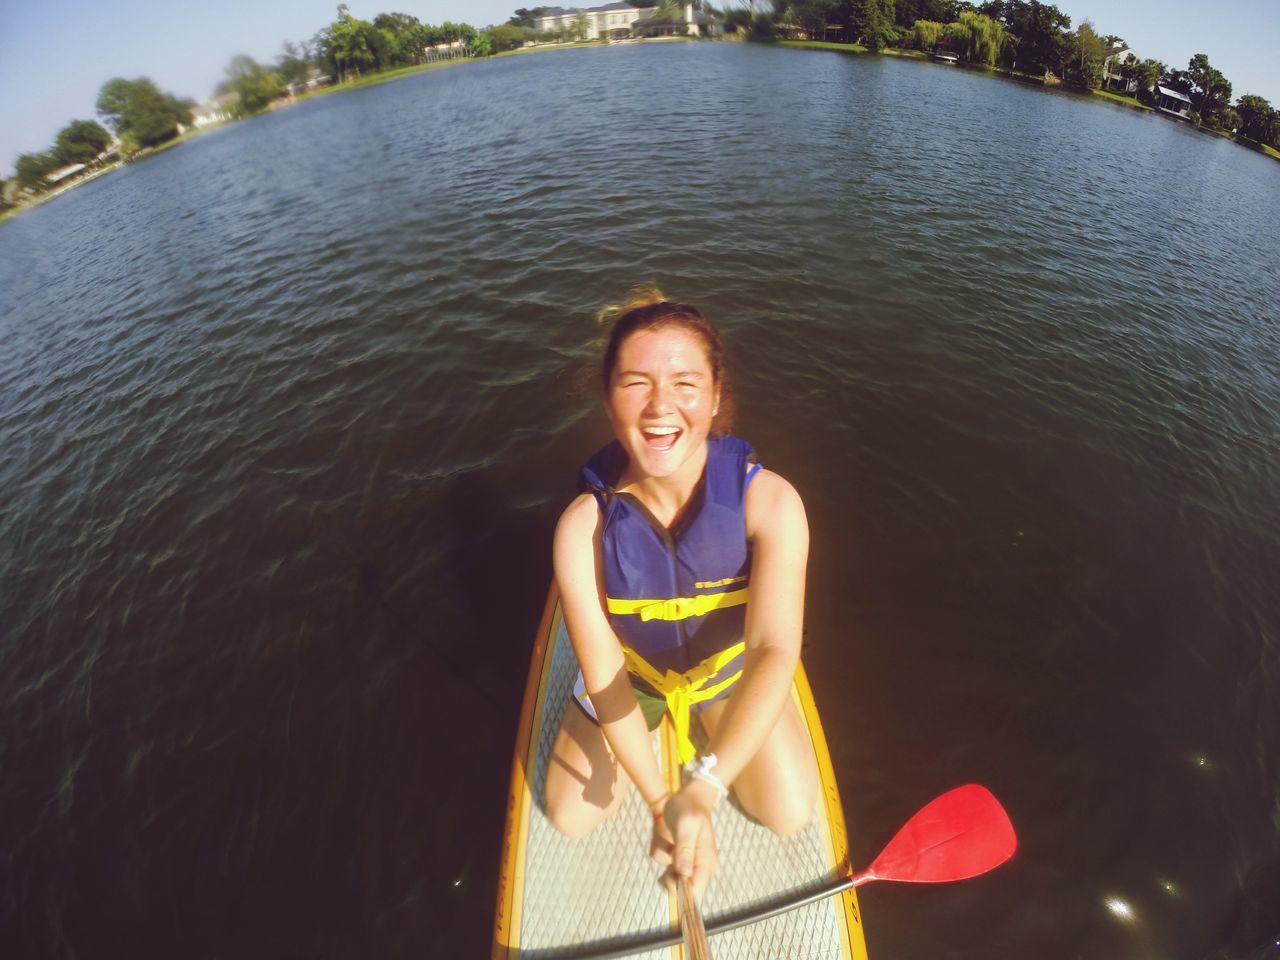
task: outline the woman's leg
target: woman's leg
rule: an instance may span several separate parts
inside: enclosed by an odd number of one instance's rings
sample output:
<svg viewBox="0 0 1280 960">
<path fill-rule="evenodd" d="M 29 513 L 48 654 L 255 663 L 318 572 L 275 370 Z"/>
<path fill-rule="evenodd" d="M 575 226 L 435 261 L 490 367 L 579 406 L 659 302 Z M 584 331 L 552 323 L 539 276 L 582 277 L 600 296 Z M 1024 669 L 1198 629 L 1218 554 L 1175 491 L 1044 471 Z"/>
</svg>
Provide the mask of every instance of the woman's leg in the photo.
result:
<svg viewBox="0 0 1280 960">
<path fill-rule="evenodd" d="M 586 835 L 619 808 L 630 787 L 630 779 L 616 761 L 600 728 L 572 700 L 567 703 L 548 768 L 544 788 L 544 798 L 547 815 L 554 826 L 569 837 L 578 838 Z"/>
<path fill-rule="evenodd" d="M 803 830 L 811 821 L 818 784 L 817 766 L 802 719 L 793 701 L 789 697 L 779 720 L 756 754 L 733 783 L 732 789 L 739 802 L 748 813 L 774 832 L 785 837 Z M 721 700 L 708 706 L 699 716 L 709 735 L 713 735 L 728 701 Z"/>
</svg>

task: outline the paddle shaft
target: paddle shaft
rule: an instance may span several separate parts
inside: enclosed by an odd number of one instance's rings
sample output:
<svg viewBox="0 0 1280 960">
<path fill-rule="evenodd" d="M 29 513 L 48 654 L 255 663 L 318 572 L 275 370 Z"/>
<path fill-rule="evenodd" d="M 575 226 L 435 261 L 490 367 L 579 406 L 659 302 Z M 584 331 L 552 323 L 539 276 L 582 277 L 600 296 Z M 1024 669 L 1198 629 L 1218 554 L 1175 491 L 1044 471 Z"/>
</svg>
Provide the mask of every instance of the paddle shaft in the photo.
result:
<svg viewBox="0 0 1280 960">
<path fill-rule="evenodd" d="M 800 893 L 783 900 L 725 916 L 705 927 L 705 935 L 718 934 L 777 916 L 838 894 L 856 885 L 853 877 L 844 877 L 808 891 Z M 624 944 L 592 953 L 568 953 L 561 955 L 555 960 L 612 960 L 654 950 L 668 948 L 684 942 L 684 931 L 680 933 L 659 935 L 643 940 L 630 939 Z M 858 883 L 870 881 L 873 877 L 859 878 Z"/>
<path fill-rule="evenodd" d="M 705 933 L 719 933 L 782 914 L 875 880 L 934 883 L 966 879 L 989 871 L 1013 855 L 1017 840 L 1008 816 L 988 789 L 971 783 L 942 794 L 912 816 L 884 848 L 870 867 L 856 874 L 845 876 L 774 903 L 727 916 L 707 927 Z M 598 943 L 595 953 L 589 948 L 564 954 L 562 960 L 606 960 L 673 946 L 684 940 L 689 945 L 691 960 L 704 960 L 688 936 L 694 920 L 699 929 L 702 925 L 696 906 L 681 882 L 678 889 L 682 933 L 644 939 Z"/>
<path fill-rule="evenodd" d="M 698 906 L 689 887 L 689 882 L 684 876 L 677 877 L 676 888 L 680 924 L 688 960 L 711 960 L 710 949 L 707 940 L 707 935 Z"/>
</svg>

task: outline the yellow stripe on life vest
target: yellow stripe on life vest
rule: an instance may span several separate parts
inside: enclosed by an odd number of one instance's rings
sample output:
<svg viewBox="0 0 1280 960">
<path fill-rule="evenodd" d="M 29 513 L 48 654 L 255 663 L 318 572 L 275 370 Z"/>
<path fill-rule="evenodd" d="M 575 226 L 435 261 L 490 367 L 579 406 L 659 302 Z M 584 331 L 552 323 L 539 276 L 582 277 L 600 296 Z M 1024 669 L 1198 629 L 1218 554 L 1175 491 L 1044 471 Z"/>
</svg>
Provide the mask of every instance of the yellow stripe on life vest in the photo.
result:
<svg viewBox="0 0 1280 960">
<path fill-rule="evenodd" d="M 692 760 L 697 753 L 689 735 L 692 705 L 712 699 L 739 679 L 742 671 L 738 670 L 730 676 L 711 685 L 706 686 L 720 671 L 745 650 L 745 642 L 741 641 L 705 660 L 684 674 L 671 670 L 661 673 L 629 647 L 623 646 L 625 662 L 629 672 L 642 678 L 664 697 L 673 720 L 677 737 L 679 761 L 683 764 Z"/>
<path fill-rule="evenodd" d="M 638 614 L 643 622 L 654 620 L 674 621 L 696 616 L 703 616 L 715 609 L 745 604 L 748 600 L 748 588 L 716 594 L 703 594 L 692 597 L 682 597 L 667 599 L 625 599 L 607 598 L 607 609 L 612 614 L 627 615 Z"/>
</svg>

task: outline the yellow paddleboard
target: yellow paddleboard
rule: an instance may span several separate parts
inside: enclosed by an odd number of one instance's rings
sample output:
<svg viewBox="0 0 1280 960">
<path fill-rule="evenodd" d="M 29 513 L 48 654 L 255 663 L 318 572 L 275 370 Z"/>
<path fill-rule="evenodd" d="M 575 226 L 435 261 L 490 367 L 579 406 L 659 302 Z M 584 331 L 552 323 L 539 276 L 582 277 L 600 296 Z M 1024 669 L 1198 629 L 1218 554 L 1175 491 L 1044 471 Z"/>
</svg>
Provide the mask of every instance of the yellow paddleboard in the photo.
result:
<svg viewBox="0 0 1280 960">
<path fill-rule="evenodd" d="M 635 789 L 618 812 L 586 838 L 570 841 L 553 828 L 541 807 L 542 789 L 554 739 L 578 669 L 552 586 L 535 644 L 515 749 L 494 927 L 493 960 L 548 960 L 624 949 L 679 932 L 675 897 L 657 882 L 661 869 L 646 856 L 652 817 Z M 782 901 L 850 873 L 845 826 L 829 754 L 803 667 L 798 667 L 792 695 L 804 718 L 822 782 L 810 827 L 784 840 L 754 822 L 730 801 L 720 805 L 713 818 L 721 864 L 703 899 L 702 912 L 709 931 L 721 918 Z M 851 891 L 709 937 L 712 956 L 736 960 L 867 960 L 856 895 Z M 679 783 L 674 730 L 666 718 L 654 735 L 654 749 L 672 786 Z M 682 946 L 637 951 L 635 956 L 655 960 L 683 960 Z"/>
</svg>

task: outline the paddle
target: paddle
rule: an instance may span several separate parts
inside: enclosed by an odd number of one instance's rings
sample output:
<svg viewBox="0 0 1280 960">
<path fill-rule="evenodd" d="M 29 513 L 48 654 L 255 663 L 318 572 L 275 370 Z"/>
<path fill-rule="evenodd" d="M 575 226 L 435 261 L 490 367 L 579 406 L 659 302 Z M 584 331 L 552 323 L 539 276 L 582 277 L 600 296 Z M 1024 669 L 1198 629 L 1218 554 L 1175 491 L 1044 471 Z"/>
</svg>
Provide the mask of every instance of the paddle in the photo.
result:
<svg viewBox="0 0 1280 960">
<path fill-rule="evenodd" d="M 1016 848 L 1016 837 L 1009 818 L 997 800 L 984 786 L 969 784 L 949 791 L 933 800 L 908 820 L 869 867 L 848 879 L 853 887 L 877 880 L 905 882 L 946 882 L 966 879 L 987 872 L 1011 857 Z"/>
<path fill-rule="evenodd" d="M 706 927 L 706 934 L 716 934 L 775 916 L 877 880 L 929 883 L 963 880 L 987 872 L 1010 858 L 1016 849 L 1016 836 L 1009 818 L 995 797 L 984 787 L 972 784 L 953 789 L 934 799 L 909 819 L 868 868 L 771 904 L 723 917 Z M 612 945 L 598 944 L 599 952 L 565 953 L 564 960 L 608 960 L 676 945 L 683 940 L 683 933 L 642 940 L 615 941 Z"/>
<path fill-rule="evenodd" d="M 682 934 L 686 949 L 687 960 L 711 960 L 711 956 L 706 933 L 700 911 L 689 887 L 689 882 L 684 876 L 678 876 L 676 883 L 678 910 Z"/>
</svg>

